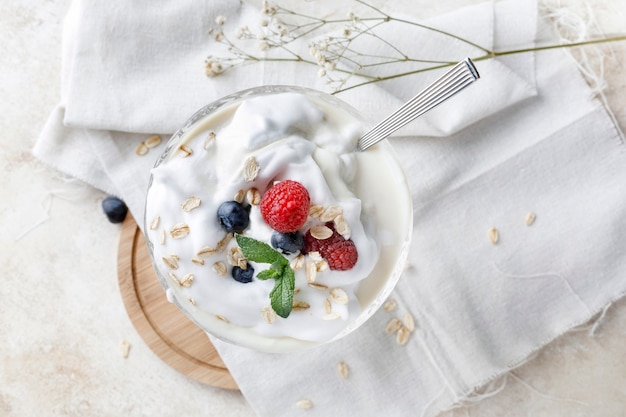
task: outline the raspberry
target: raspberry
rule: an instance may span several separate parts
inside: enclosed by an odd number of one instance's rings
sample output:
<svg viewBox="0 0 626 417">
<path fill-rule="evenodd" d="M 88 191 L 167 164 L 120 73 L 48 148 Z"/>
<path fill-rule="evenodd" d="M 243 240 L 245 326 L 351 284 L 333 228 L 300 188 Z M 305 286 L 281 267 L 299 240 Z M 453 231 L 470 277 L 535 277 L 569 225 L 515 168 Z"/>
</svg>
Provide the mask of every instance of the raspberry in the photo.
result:
<svg viewBox="0 0 626 417">
<path fill-rule="evenodd" d="M 333 231 L 333 235 L 327 239 L 321 240 L 317 239 L 311 235 L 310 230 L 305 234 L 305 245 L 303 251 L 305 253 L 316 251 L 320 253 L 321 257 L 327 262 L 330 269 L 343 271 L 352 269 L 358 260 L 358 252 L 354 243 L 351 239 L 346 239 L 334 230 L 331 223 L 327 224 Z"/>
<path fill-rule="evenodd" d="M 276 184 L 267 190 L 263 196 L 260 203 L 260 208 L 262 216 L 266 223 L 278 232 L 287 233 L 294 232 L 304 225 L 307 219 L 310 205 L 310 198 L 308 192 L 304 186 L 298 182 L 291 180 L 286 180 Z"/>
</svg>

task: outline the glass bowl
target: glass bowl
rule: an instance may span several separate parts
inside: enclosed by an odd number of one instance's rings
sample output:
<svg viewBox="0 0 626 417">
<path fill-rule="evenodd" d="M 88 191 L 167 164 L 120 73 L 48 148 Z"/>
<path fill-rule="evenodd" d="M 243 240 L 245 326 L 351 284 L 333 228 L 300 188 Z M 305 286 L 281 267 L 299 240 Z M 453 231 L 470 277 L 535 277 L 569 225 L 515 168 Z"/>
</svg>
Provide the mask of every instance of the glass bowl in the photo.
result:
<svg viewBox="0 0 626 417">
<path fill-rule="evenodd" d="M 412 228 L 412 205 L 406 179 L 390 144 L 386 140 L 363 152 L 356 151 L 356 142 L 370 125 L 353 107 L 333 96 L 316 90 L 291 86 L 263 86 L 234 93 L 202 107 L 172 137 L 151 172 L 146 202 L 144 232 L 156 274 L 169 299 L 208 334 L 233 344 L 265 352 L 287 352 L 310 348 L 342 338 L 362 325 L 383 303 L 395 286 L 405 266 Z M 221 226 L 216 209 L 224 201 L 237 201 L 249 214 L 249 225 L 240 234 L 270 245 L 272 230 L 259 210 L 259 200 L 270 186 L 287 179 L 299 182 L 309 191 L 312 209 L 299 231 L 303 236 L 314 227 L 325 232 L 342 233 L 342 239 L 353 241 L 358 253 L 356 264 L 348 270 L 342 270 L 316 252 L 283 254 L 294 272 L 295 286 L 291 313 L 285 318 L 276 315 L 269 296 L 279 279 L 259 279 L 258 273 L 271 265 L 243 259 L 235 237 Z M 254 267 L 253 280 L 246 284 L 232 278 L 233 268 Z"/>
</svg>

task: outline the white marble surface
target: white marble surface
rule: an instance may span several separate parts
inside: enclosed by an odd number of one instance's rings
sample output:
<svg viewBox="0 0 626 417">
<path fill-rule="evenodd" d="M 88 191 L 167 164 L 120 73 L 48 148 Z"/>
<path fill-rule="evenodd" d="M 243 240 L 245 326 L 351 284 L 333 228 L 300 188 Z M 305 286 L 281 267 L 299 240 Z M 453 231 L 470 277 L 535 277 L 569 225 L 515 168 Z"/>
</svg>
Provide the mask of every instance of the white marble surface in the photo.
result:
<svg viewBox="0 0 626 417">
<path fill-rule="evenodd" d="M 254 412 L 239 393 L 214 388 L 194 382 L 168 367 L 145 345 L 127 317 L 117 285 L 117 246 L 121 227 L 109 223 L 99 209 L 104 194 L 62 177 L 33 158 L 30 151 L 47 117 L 60 98 L 60 51 L 62 20 L 70 0 L 8 0 L 0 3 L 0 155 L 0 252 L 3 282 L 0 286 L 0 416 L 94 416 L 113 415 L 136 416 L 254 416 Z M 486 399 L 448 412 L 443 416 L 626 416 L 626 300 L 614 304 L 600 321 L 559 338 L 514 372 L 487 389 Z M 596 51 L 603 51 L 607 102 L 622 127 L 626 131 L 626 42 L 584 49 L 592 61 Z M 608 33 L 626 30 L 626 1 L 590 0 L 598 25 Z M 132 344 L 128 359 L 121 356 L 119 346 L 124 338 Z M 587 3 L 574 2 L 579 9 Z"/>
</svg>

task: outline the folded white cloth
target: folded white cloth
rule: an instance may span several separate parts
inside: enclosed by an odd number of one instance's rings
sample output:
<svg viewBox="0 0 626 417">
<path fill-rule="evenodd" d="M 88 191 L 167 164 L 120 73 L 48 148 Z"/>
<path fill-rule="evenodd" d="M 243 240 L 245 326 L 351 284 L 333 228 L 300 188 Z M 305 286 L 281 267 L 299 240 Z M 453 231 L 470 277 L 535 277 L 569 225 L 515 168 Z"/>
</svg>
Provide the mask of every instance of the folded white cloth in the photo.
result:
<svg viewBox="0 0 626 417">
<path fill-rule="evenodd" d="M 568 55 L 558 50 L 476 62 L 482 80 L 401 132 L 403 136 L 392 139 L 408 177 L 414 200 L 415 229 L 409 265 L 392 297 L 399 306 L 391 312 L 380 311 L 358 331 L 333 344 L 296 354 L 278 355 L 258 353 L 213 341 L 246 397 L 260 416 L 298 415 L 297 400 L 310 399 L 314 404 L 308 415 L 431 416 L 471 395 L 476 389 L 523 362 L 529 355 L 566 331 L 587 320 L 626 291 L 626 257 L 618 250 L 626 228 L 624 209 L 626 162 L 621 134 L 595 100 Z M 164 1 L 157 7 L 146 1 L 91 3 L 75 0 L 65 26 L 63 100 L 51 116 L 34 151 L 40 159 L 99 188 L 124 198 L 140 225 L 143 219 L 143 204 L 149 171 L 161 148 L 153 149 L 144 157 L 135 156 L 135 146 L 152 133 L 172 134 L 196 108 L 222 95 L 247 87 L 270 83 L 295 84 L 324 88 L 316 76 L 295 65 L 271 63 L 245 66 L 215 78 L 205 78 L 202 62 L 209 51 L 207 33 L 217 15 L 225 15 L 230 25 L 247 24 L 252 13 L 249 4 L 222 0 L 202 5 L 190 0 Z M 537 32 L 536 4 L 522 0 L 511 0 L 473 6 L 430 21 L 428 25 L 455 33 L 491 49 L 532 44 Z M 376 121 L 439 74 L 428 72 L 394 81 L 357 88 L 340 96 Z M 395 24 L 381 28 L 380 34 L 405 49 L 414 45 L 427 58 L 459 60 L 478 51 L 464 42 Z M 406 345 L 397 345 L 394 335 L 385 333 L 386 322 L 407 313 L 415 317 L 416 328 Z M 336 366 L 344 361 L 351 370 L 347 378 L 339 377 Z M 487 236 L 493 227 L 500 233 L 496 245 Z M 531 212 L 537 214 L 533 225 L 525 225 L 525 217 Z M 403 14 L 411 16 L 412 7 L 404 4 Z M 329 2 L 328 11 L 339 8 Z"/>
</svg>

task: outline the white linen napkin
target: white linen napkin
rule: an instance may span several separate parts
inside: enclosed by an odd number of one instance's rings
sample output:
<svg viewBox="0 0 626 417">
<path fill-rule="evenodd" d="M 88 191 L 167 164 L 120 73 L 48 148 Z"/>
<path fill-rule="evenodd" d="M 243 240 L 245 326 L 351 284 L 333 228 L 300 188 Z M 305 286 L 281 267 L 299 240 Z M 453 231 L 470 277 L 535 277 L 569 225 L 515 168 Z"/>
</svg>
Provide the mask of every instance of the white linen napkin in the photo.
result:
<svg viewBox="0 0 626 417">
<path fill-rule="evenodd" d="M 390 312 L 380 311 L 358 331 L 331 345 L 295 354 L 263 354 L 213 341 L 247 399 L 260 416 L 299 415 L 298 400 L 309 399 L 313 405 L 306 415 L 431 416 L 470 396 L 483 385 L 525 361 L 528 356 L 624 294 L 626 258 L 618 251 L 626 226 L 624 207 L 626 164 L 621 134 L 592 95 L 568 55 L 559 50 L 476 62 L 482 80 L 404 130 L 392 140 L 407 173 L 414 201 L 415 229 L 409 265 L 392 297 L 399 306 Z M 40 159 L 103 190 L 123 197 L 141 226 L 148 173 L 161 148 L 139 158 L 133 150 L 149 133 L 171 134 L 197 108 L 222 95 L 246 87 L 269 83 L 295 84 L 324 88 L 316 77 L 292 65 L 256 64 L 207 80 L 200 65 L 209 49 L 205 37 L 216 16 L 224 15 L 232 25 L 247 24 L 252 12 L 248 3 L 218 1 L 201 6 L 190 0 L 163 2 L 156 8 L 144 0 L 103 4 L 75 1 L 68 17 L 65 36 L 63 98 L 44 129 L 34 151 Z M 512 0 L 472 6 L 427 22 L 431 26 L 451 31 L 490 48 L 510 48 L 531 43 L 536 35 L 536 4 L 522 0 Z M 341 96 L 375 121 L 418 90 L 437 74 L 428 73 L 355 89 Z M 405 48 L 414 42 L 437 59 L 448 56 L 458 60 L 477 53 L 462 42 L 423 33 L 418 40 L 403 27 L 388 26 L 382 34 Z M 408 313 L 415 318 L 416 328 L 405 345 L 396 344 L 395 335 L 384 332 L 388 320 Z M 341 361 L 351 369 L 347 378 L 340 378 L 336 368 Z M 490 242 L 487 232 L 494 227 L 500 235 L 497 243 Z M 534 223 L 526 226 L 525 219 L 529 212 L 537 215 Z M 329 14 L 340 6 L 328 5 Z M 401 12 L 410 16 L 411 6 Z"/>
</svg>

